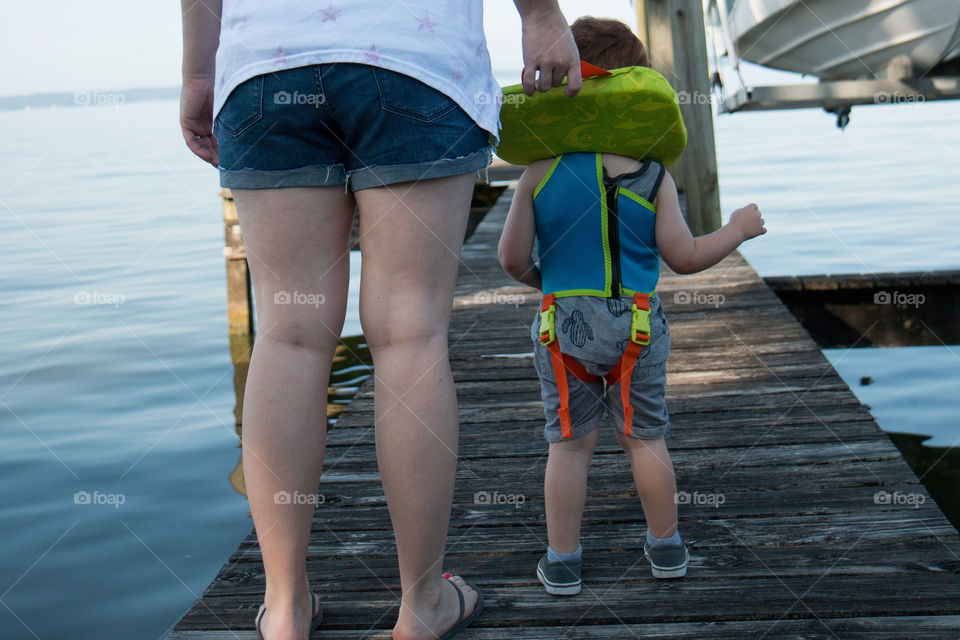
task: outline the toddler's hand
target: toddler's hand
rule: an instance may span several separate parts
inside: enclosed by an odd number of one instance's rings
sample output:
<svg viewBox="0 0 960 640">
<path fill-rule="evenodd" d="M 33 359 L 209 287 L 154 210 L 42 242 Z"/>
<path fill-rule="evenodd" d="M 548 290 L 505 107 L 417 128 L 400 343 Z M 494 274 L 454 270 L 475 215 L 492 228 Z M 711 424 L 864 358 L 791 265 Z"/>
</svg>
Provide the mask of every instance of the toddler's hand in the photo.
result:
<svg viewBox="0 0 960 640">
<path fill-rule="evenodd" d="M 756 204 L 751 203 L 745 207 L 737 210 L 731 216 L 730 224 L 734 225 L 740 230 L 744 237 L 744 241 L 766 233 L 763 219 Z"/>
</svg>

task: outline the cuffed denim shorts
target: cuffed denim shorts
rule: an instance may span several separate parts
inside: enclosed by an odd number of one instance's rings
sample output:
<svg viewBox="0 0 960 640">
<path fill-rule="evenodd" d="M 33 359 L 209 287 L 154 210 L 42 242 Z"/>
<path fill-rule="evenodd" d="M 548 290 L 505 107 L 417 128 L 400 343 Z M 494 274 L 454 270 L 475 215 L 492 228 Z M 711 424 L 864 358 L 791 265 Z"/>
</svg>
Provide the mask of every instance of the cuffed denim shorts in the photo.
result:
<svg viewBox="0 0 960 640">
<path fill-rule="evenodd" d="M 214 121 L 214 133 L 218 143 L 221 187 L 253 189 L 344 185 L 345 190 L 353 191 L 390 184 L 456 175 L 484 169 L 493 160 L 489 133 L 478 126 L 450 97 L 414 78 L 380 67 L 350 63 L 325 63 L 292 68 L 253 77 L 237 86 L 230 94 Z"/>
<path fill-rule="evenodd" d="M 654 439 L 662 437 L 669 432 L 670 424 L 666 404 L 666 361 L 645 364 L 639 359 L 631 375 L 630 386 L 630 401 L 633 411 L 631 437 L 641 439 Z M 571 439 L 579 438 L 597 429 L 606 415 L 611 416 L 615 429 L 625 434 L 625 416 L 621 398 L 620 383 L 610 386 L 602 379 L 596 382 L 584 382 L 568 372 L 569 409 L 571 424 Z M 535 345 L 534 362 L 541 384 L 541 392 L 546 420 L 544 436 L 547 441 L 553 443 L 561 440 L 561 428 L 558 410 L 560 406 L 559 393 L 549 351 L 545 346 Z M 619 359 L 619 354 L 616 360 L 603 364 L 578 360 L 590 374 L 602 376 L 612 370 Z"/>
</svg>

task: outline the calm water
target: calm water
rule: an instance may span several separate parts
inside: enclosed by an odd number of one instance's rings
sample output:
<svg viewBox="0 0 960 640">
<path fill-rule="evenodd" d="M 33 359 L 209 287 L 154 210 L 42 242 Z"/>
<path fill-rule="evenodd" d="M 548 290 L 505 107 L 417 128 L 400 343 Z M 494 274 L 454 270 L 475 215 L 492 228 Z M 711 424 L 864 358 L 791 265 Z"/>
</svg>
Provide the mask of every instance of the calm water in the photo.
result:
<svg viewBox="0 0 960 640">
<path fill-rule="evenodd" d="M 175 101 L 120 106 L 0 113 L 0 211 L 0 462 L 4 471 L 0 509 L 1 638 L 160 638 L 203 590 L 251 526 L 245 498 L 228 482 L 240 456 L 233 416 L 234 394 L 226 328 L 222 222 L 216 172 L 188 154 L 180 139 Z M 762 275 L 960 268 L 960 236 L 956 233 L 960 131 L 956 102 L 920 106 L 855 109 L 851 126 L 841 134 L 827 115 L 812 111 L 737 115 L 718 119 L 718 150 L 724 211 L 756 200 L 764 212 L 771 233 L 742 250 Z M 887 429 L 933 434 L 938 444 L 953 444 L 960 435 L 957 387 L 960 365 L 954 347 L 829 353 L 830 358 Z M 354 283 L 346 334 L 358 333 Z M 75 503 L 76 492 L 89 492 L 92 504 Z M 864 374 L 877 381 L 870 387 L 858 386 Z"/>
<path fill-rule="evenodd" d="M 160 636 L 190 605 L 252 526 L 246 501 L 227 480 L 241 455 L 233 417 L 235 397 L 227 331 L 222 219 L 216 171 L 189 156 L 179 136 L 176 102 L 166 101 L 111 108 L 80 108 L 26 112 L 0 112 L 3 152 L 0 156 L 0 296 L 0 402 L 0 465 L 4 470 L 0 516 L 0 572 L 5 608 L 0 608 L 0 638 L 144 638 Z M 347 335 L 360 333 L 355 302 L 345 328 Z M 75 504 L 76 492 L 90 493 L 90 504 Z M 359 275 L 357 255 L 351 291 L 355 298 Z"/>
</svg>

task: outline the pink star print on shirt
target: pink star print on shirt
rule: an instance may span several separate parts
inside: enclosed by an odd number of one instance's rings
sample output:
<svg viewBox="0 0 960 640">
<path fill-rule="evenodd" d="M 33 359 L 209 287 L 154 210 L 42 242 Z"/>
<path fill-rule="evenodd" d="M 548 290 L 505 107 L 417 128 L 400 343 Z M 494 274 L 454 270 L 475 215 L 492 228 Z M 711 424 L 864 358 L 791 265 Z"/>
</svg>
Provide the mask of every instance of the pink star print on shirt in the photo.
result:
<svg viewBox="0 0 960 640">
<path fill-rule="evenodd" d="M 369 50 L 365 52 L 365 61 L 368 63 L 379 63 L 380 52 L 376 48 L 374 43 Z"/>
<path fill-rule="evenodd" d="M 275 67 L 284 66 L 287 64 L 287 60 L 286 56 L 290 53 L 287 51 L 283 50 L 281 46 L 278 46 L 276 51 L 274 53 L 273 61 Z"/>
<path fill-rule="evenodd" d="M 324 9 L 320 9 L 319 12 L 323 14 L 323 18 L 322 22 L 332 21 L 336 21 L 337 14 L 341 12 L 341 9 L 336 9 L 331 5 Z"/>
<path fill-rule="evenodd" d="M 434 33 L 433 27 L 438 25 L 438 23 L 431 21 L 429 17 L 426 15 L 421 18 L 416 18 L 419 24 L 417 31 L 426 30 L 430 32 L 430 33 Z"/>
</svg>

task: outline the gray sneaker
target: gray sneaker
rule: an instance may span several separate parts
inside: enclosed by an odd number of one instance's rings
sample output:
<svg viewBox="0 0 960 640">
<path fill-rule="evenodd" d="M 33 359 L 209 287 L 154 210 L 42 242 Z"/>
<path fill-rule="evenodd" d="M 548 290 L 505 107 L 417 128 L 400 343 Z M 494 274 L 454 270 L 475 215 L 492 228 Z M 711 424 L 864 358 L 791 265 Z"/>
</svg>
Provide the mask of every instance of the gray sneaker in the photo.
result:
<svg viewBox="0 0 960 640">
<path fill-rule="evenodd" d="M 677 545 L 660 545 L 652 548 L 644 543 L 644 554 L 651 565 L 653 576 L 657 578 L 677 578 L 685 576 L 688 564 L 689 555 L 686 545 L 682 543 Z"/>
<path fill-rule="evenodd" d="M 547 593 L 556 596 L 575 595 L 581 592 L 581 576 L 582 560 L 563 562 L 549 562 L 545 553 L 538 563 L 537 572 L 538 579 L 543 585 Z"/>
</svg>

